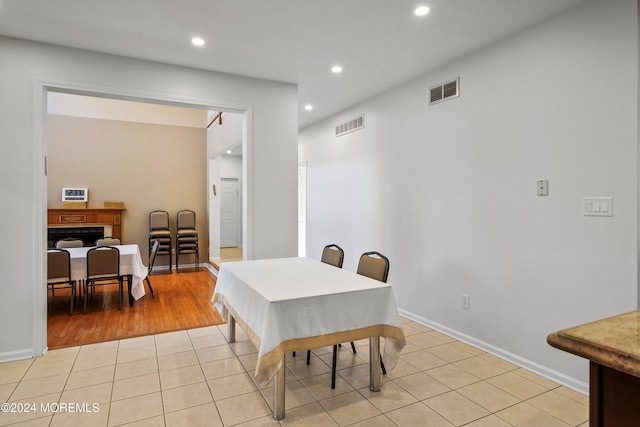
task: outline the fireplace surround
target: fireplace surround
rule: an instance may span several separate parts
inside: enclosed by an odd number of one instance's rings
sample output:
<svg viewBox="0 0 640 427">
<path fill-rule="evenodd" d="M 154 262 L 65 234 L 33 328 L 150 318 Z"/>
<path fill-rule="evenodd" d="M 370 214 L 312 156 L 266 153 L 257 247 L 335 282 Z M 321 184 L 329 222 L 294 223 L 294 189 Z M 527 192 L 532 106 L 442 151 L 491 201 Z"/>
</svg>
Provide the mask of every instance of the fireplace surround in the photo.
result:
<svg viewBox="0 0 640 427">
<path fill-rule="evenodd" d="M 122 214 L 125 209 L 111 209 L 107 208 L 97 209 L 93 208 L 79 209 L 60 208 L 58 209 L 48 209 L 48 234 L 49 246 L 52 246 L 58 240 L 65 237 L 72 237 L 82 239 L 86 246 L 93 246 L 96 239 L 107 236 L 118 238 L 122 241 Z"/>
</svg>

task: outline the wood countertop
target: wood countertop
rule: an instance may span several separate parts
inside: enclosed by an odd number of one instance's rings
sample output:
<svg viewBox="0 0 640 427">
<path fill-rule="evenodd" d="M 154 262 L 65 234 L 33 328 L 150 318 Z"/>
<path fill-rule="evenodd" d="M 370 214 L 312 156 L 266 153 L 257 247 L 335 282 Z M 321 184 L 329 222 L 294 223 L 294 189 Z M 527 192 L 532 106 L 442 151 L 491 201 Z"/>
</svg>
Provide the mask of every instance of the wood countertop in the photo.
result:
<svg viewBox="0 0 640 427">
<path fill-rule="evenodd" d="M 588 359 L 594 362 L 636 377 L 640 378 L 640 309 L 630 312 L 562 330 L 548 335 L 547 341 L 551 346 Z"/>
</svg>

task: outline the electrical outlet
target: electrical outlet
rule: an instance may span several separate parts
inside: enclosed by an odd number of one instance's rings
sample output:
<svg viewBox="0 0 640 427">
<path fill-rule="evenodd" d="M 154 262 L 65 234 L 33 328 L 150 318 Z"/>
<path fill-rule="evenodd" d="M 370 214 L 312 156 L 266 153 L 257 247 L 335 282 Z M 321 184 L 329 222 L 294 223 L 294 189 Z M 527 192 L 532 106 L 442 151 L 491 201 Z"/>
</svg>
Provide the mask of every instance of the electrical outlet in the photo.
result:
<svg viewBox="0 0 640 427">
<path fill-rule="evenodd" d="M 468 310 L 470 309 L 470 296 L 466 294 L 463 294 L 462 297 L 462 308 Z"/>
</svg>

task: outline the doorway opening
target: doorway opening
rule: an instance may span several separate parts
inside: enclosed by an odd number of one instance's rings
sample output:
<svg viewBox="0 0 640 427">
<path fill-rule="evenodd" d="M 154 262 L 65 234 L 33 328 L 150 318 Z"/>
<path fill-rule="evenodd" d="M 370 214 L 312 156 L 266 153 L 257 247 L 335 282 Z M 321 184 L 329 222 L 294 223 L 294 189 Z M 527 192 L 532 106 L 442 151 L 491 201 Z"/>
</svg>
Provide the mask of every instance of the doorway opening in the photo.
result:
<svg viewBox="0 0 640 427">
<path fill-rule="evenodd" d="M 210 246 L 209 261 L 218 271 L 221 262 L 230 261 L 236 261 L 245 259 L 244 246 L 244 233 L 242 225 L 245 214 L 244 193 L 245 186 L 243 177 L 246 159 L 243 155 L 242 135 L 243 129 L 243 116 L 238 114 L 226 113 L 222 116 L 223 126 L 215 124 L 208 131 L 207 137 L 210 144 L 218 148 L 211 151 L 217 154 L 209 160 L 209 185 L 210 189 L 209 208 L 209 236 Z"/>
<path fill-rule="evenodd" d="M 42 95 L 36 109 L 36 114 L 34 118 L 36 123 L 36 139 L 41 141 L 41 145 L 36 148 L 46 160 L 49 153 L 49 146 L 48 125 L 51 120 L 48 115 L 48 99 L 50 95 L 64 94 L 77 95 L 103 100 L 132 102 L 157 106 L 167 106 L 187 109 L 227 111 L 243 116 L 242 126 L 246 125 L 250 115 L 250 109 L 223 107 L 195 102 L 176 101 L 168 98 L 164 99 L 141 98 L 139 94 L 133 95 L 118 93 L 108 93 L 97 91 L 81 90 L 75 87 L 55 84 L 51 85 L 40 81 L 39 88 Z M 42 277 L 41 281 L 35 281 L 36 284 L 44 282 L 46 273 L 47 224 L 48 192 L 47 187 L 48 175 L 38 176 L 37 196 L 41 203 L 41 215 L 35 220 L 42 225 L 37 245 L 41 269 L 33 274 Z M 43 353 L 47 346 L 47 294 L 45 289 L 34 289 L 34 331 L 35 349 Z M 96 170 L 95 173 L 118 174 L 117 170 L 120 166 L 120 161 L 113 164 L 105 164 L 105 171 Z M 202 221 L 208 226 L 207 198 L 209 196 L 205 189 L 202 196 L 205 200 Z M 242 131 L 241 146 L 245 147 L 250 143 L 250 139 L 244 136 L 247 132 Z M 139 244 L 144 261 L 146 262 L 146 246 Z M 239 226 L 242 230 L 245 226 L 245 218 L 241 216 Z M 125 169 L 120 175 L 125 175 L 129 169 Z M 147 223 L 143 235 L 148 232 Z M 125 223 L 124 228 L 125 237 L 127 232 Z M 241 174 L 246 175 L 244 167 Z M 148 215 L 148 208 L 143 214 Z M 74 187 L 80 184 L 74 182 Z M 201 186 L 206 189 L 206 183 Z"/>
</svg>

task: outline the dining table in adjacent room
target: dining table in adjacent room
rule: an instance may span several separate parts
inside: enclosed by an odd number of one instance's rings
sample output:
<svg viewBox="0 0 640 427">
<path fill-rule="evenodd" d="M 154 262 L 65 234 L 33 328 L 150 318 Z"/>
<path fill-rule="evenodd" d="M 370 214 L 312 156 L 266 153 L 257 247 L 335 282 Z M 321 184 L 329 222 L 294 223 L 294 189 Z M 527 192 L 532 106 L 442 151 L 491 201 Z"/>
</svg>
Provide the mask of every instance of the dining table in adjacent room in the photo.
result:
<svg viewBox="0 0 640 427">
<path fill-rule="evenodd" d="M 254 376 L 258 384 L 263 386 L 273 379 L 274 396 L 273 409 L 273 418 L 279 420 L 285 418 L 285 353 L 315 348 L 368 338 L 370 350 L 370 390 L 379 391 L 381 386 L 380 365 L 382 359 L 387 371 L 393 369 L 406 342 L 391 285 L 310 258 L 299 257 L 231 262 L 221 263 L 212 302 L 223 317 L 227 319 L 229 328 L 228 341 L 234 342 L 236 321 L 258 349 L 258 357 Z M 385 339 L 384 351 L 380 354 L 380 336 Z"/>
<path fill-rule="evenodd" d="M 133 305 L 134 300 L 138 300 L 145 295 L 145 291 L 143 281 L 146 277 L 148 273 L 148 268 L 143 264 L 138 244 L 127 244 L 125 245 L 113 245 L 119 250 L 120 256 L 120 274 L 127 277 L 129 301 L 130 305 Z M 77 248 L 65 248 L 70 253 L 71 263 L 71 279 L 78 281 L 87 279 L 87 252 L 93 247 L 79 247 Z"/>
</svg>

